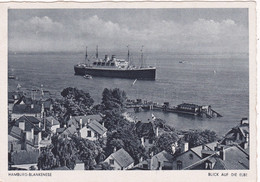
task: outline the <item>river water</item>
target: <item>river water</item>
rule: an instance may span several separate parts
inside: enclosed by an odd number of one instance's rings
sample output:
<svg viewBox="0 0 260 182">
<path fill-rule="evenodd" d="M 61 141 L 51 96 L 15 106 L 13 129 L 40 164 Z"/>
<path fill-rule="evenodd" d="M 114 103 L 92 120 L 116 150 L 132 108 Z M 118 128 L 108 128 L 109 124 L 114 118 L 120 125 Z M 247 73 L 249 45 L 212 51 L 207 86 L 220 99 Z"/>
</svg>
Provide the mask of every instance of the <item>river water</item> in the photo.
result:
<svg viewBox="0 0 260 182">
<path fill-rule="evenodd" d="M 57 96 L 65 87 L 76 87 L 88 91 L 97 103 L 100 102 L 103 88 L 119 88 L 125 90 L 128 97 L 132 99 L 139 98 L 161 103 L 168 101 L 172 105 L 177 105 L 184 102 L 202 105 L 211 105 L 213 109 L 220 113 L 224 117 L 208 119 L 175 114 L 173 113 L 163 113 L 158 111 L 133 113 L 139 119 L 145 120 L 151 117 L 152 112 L 155 116 L 166 120 L 168 124 L 178 129 L 210 129 L 216 131 L 219 135 L 223 135 L 232 127 L 238 124 L 241 118 L 249 116 L 249 72 L 248 55 L 237 54 L 211 55 L 202 54 L 198 55 L 184 54 L 156 53 L 150 53 L 145 56 L 146 64 L 157 67 L 156 81 L 147 81 L 137 80 L 133 86 L 132 84 L 134 80 L 110 78 L 100 78 L 96 77 L 91 80 L 84 79 L 83 77 L 74 75 L 73 65 L 84 60 L 84 53 L 56 53 L 12 54 L 10 53 L 8 57 L 8 66 L 9 72 L 17 76 L 18 80 L 8 80 L 8 87 L 9 91 L 15 90 L 18 83 L 24 88 L 30 88 L 39 87 L 43 84 L 44 89 L 49 90 Z M 119 57 L 125 58 L 125 54 L 119 53 Z M 101 52 L 100 57 L 105 55 Z M 138 60 L 137 56 L 132 59 Z"/>
</svg>

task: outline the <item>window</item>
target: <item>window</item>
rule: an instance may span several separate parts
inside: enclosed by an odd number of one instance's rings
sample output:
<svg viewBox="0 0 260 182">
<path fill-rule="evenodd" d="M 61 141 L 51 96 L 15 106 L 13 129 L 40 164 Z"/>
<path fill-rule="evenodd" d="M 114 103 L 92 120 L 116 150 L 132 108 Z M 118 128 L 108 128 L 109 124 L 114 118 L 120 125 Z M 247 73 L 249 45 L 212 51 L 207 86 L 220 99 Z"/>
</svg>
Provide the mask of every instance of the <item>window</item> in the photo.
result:
<svg viewBox="0 0 260 182">
<path fill-rule="evenodd" d="M 109 161 L 110 165 L 114 165 L 114 159 L 110 159 Z"/>
<path fill-rule="evenodd" d="M 177 163 L 177 170 L 181 170 L 182 168 L 182 161 L 178 160 Z"/>
<path fill-rule="evenodd" d="M 143 164 L 143 169 L 148 169 L 148 164 Z"/>
<path fill-rule="evenodd" d="M 87 131 L 87 137 L 91 137 L 91 131 Z"/>
</svg>

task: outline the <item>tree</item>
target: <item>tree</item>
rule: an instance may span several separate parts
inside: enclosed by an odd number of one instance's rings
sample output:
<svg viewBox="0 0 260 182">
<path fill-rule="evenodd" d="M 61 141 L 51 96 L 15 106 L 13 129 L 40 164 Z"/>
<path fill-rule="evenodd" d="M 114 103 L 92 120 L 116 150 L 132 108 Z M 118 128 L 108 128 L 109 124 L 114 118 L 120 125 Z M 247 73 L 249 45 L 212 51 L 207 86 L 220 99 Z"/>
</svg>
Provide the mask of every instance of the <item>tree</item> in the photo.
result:
<svg viewBox="0 0 260 182">
<path fill-rule="evenodd" d="M 214 131 L 208 130 L 199 131 L 201 130 L 196 130 L 194 131 L 189 131 L 189 132 L 185 134 L 185 141 L 189 143 L 189 146 L 190 148 L 198 146 L 204 144 L 216 141 L 218 138 L 217 134 Z"/>
<path fill-rule="evenodd" d="M 53 108 L 54 114 L 62 124 L 65 124 L 67 120 L 68 120 L 70 116 L 87 115 L 92 114 L 92 106 L 94 102 L 89 93 L 78 89 L 69 87 L 64 89 L 60 94 L 64 97 L 61 99 L 57 99 L 54 101 Z"/>
<path fill-rule="evenodd" d="M 74 143 L 70 140 L 68 138 L 64 138 L 57 136 L 59 135 L 54 135 L 52 138 L 52 143 L 54 147 L 52 148 L 52 152 L 55 157 L 57 160 L 57 165 L 60 166 L 66 166 L 70 169 L 74 169 L 74 168 L 76 164 L 76 160 Z"/>
<path fill-rule="evenodd" d="M 85 170 L 91 170 L 95 169 L 95 165 L 97 164 L 97 160 L 100 160 L 100 158 L 105 158 L 100 156 L 103 155 L 100 153 L 103 153 L 103 149 L 98 145 L 98 142 L 96 142 L 81 138 L 76 136 L 72 136 L 72 139 L 75 144 L 75 148 L 77 151 L 77 153 L 76 153 L 80 161 L 84 162 L 84 166 Z"/>
<path fill-rule="evenodd" d="M 124 125 L 123 127 L 117 128 L 118 129 L 110 133 L 108 133 L 108 139 L 106 140 L 111 141 L 107 143 L 106 151 L 107 155 L 110 155 L 113 151 L 114 147 L 119 148 L 124 148 L 130 155 L 134 160 L 136 163 L 139 162 L 140 157 L 146 156 L 145 155 L 145 150 L 141 143 L 140 139 L 137 135 L 134 130 L 134 125 Z"/>
<path fill-rule="evenodd" d="M 127 96 L 126 98 L 126 93 L 118 88 L 112 89 L 114 90 L 105 88 L 102 94 L 102 100 L 101 104 L 103 105 L 105 110 L 109 110 L 109 111 L 113 110 L 117 112 L 122 112 L 124 109 L 125 103 Z"/>
<path fill-rule="evenodd" d="M 167 132 L 162 134 L 159 136 L 160 137 L 156 139 L 155 144 L 152 150 L 156 153 L 158 153 L 164 150 L 168 152 L 169 153 L 174 154 L 172 150 L 172 145 L 175 145 L 178 140 L 179 140 L 178 135 L 174 132 Z M 177 147 L 176 145 L 175 147 Z"/>
<path fill-rule="evenodd" d="M 44 147 L 41 152 L 40 157 L 39 155 L 38 160 L 37 167 L 38 165 L 38 170 L 49 170 L 53 168 L 56 164 L 56 160 L 52 152 L 51 151 L 53 147 L 51 144 L 50 146 Z"/>
</svg>

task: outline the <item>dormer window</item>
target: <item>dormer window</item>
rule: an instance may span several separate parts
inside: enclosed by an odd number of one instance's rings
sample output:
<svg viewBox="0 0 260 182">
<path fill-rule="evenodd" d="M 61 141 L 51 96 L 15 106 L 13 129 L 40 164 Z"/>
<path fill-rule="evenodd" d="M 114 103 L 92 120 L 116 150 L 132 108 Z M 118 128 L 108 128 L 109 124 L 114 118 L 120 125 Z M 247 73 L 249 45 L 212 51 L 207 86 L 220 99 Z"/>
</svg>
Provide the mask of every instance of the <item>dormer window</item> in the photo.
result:
<svg viewBox="0 0 260 182">
<path fill-rule="evenodd" d="M 193 154 L 189 154 L 189 159 L 193 160 L 191 159 L 193 159 Z"/>
</svg>

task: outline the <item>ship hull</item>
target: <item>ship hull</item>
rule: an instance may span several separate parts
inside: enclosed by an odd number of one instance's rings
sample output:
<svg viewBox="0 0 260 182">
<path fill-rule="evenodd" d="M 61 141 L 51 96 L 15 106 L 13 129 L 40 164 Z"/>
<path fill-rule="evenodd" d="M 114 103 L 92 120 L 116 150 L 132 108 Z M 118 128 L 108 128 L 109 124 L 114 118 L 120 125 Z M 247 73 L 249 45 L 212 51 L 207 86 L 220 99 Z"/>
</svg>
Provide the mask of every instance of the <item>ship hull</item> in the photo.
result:
<svg viewBox="0 0 260 182">
<path fill-rule="evenodd" d="M 108 77 L 117 78 L 134 79 L 151 80 L 155 80 L 156 73 L 156 69 L 154 68 L 146 68 L 126 70 L 112 69 L 107 69 L 88 67 L 80 67 L 76 65 L 77 66 L 74 66 L 75 75 L 83 75 L 87 74 L 96 77 Z"/>
</svg>

